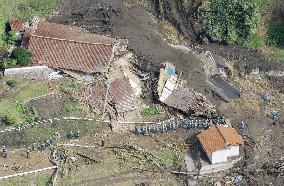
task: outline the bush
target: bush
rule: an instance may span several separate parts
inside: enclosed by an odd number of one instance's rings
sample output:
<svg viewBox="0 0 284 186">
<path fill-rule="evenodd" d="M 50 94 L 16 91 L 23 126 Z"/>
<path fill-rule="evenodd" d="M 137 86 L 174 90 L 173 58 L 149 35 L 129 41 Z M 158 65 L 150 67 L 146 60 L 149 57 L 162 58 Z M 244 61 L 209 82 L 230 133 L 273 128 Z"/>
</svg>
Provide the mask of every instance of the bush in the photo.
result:
<svg viewBox="0 0 284 186">
<path fill-rule="evenodd" d="M 15 87 L 17 83 L 18 82 L 14 79 L 10 79 L 12 80 L 8 80 L 6 83 L 7 85 L 11 87 Z"/>
<path fill-rule="evenodd" d="M 26 49 L 21 47 L 16 47 L 18 48 L 14 49 L 11 55 L 12 60 L 13 59 L 16 59 L 17 60 L 17 64 L 24 66 L 26 66 L 32 63 L 31 59 L 32 55 L 31 52 Z"/>
<path fill-rule="evenodd" d="M 146 108 L 145 110 L 144 108 L 142 115 L 146 115 L 144 116 L 149 115 L 152 116 L 150 115 L 155 115 L 160 114 L 165 112 L 163 108 Z"/>
<path fill-rule="evenodd" d="M 21 114 L 21 118 L 23 119 L 24 123 L 32 123 L 37 121 L 41 118 L 40 117 L 35 108 L 28 109 L 27 106 L 26 106 L 22 103 L 17 102 L 16 107 L 17 111 Z"/>
<path fill-rule="evenodd" d="M 14 67 L 17 63 L 18 62 L 14 59 L 9 58 L 5 58 L 1 63 L 1 68 L 4 69 L 8 69 Z"/>
<path fill-rule="evenodd" d="M 10 114 L 6 114 L 3 118 L 3 121 L 5 124 L 11 126 L 9 125 L 13 125 L 17 122 L 16 121 L 15 117 L 11 116 Z"/>
<path fill-rule="evenodd" d="M 6 38 L 5 39 L 7 44 L 13 45 L 20 41 L 22 38 L 20 34 L 19 36 L 16 32 L 10 31 L 6 34 Z"/>
<path fill-rule="evenodd" d="M 284 46 L 284 24 L 274 25 L 269 24 L 267 27 L 267 36 L 269 45 Z"/>
</svg>

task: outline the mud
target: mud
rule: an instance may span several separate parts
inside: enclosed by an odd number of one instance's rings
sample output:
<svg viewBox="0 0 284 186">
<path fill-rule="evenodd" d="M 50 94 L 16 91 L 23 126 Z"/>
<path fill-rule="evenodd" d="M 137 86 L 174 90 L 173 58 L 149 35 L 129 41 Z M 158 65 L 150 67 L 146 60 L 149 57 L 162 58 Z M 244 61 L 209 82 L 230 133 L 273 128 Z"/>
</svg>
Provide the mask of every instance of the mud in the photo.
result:
<svg viewBox="0 0 284 186">
<path fill-rule="evenodd" d="M 144 71 L 158 72 L 161 63 L 168 61 L 173 63 L 176 65 L 178 74 L 183 71 L 183 78 L 189 81 L 191 87 L 198 92 L 204 94 L 208 88 L 209 89 L 205 81 L 205 73 L 198 59 L 193 55 L 173 48 L 167 45 L 163 40 L 160 33 L 161 25 L 154 15 L 148 12 L 144 6 L 136 3 L 132 4 L 126 4 L 119 0 L 110 0 L 111 9 L 109 4 L 101 0 L 85 0 L 81 1 L 71 0 L 61 0 L 59 3 L 59 16 L 50 19 L 50 21 L 66 24 L 73 24 L 86 27 L 90 31 L 94 33 L 109 34 L 114 37 L 125 38 L 129 41 L 129 50 L 133 52 L 138 57 L 140 69 Z M 191 80 L 195 78 L 195 82 Z"/>
<path fill-rule="evenodd" d="M 279 77 L 271 77 L 268 82 L 257 78 L 247 79 L 242 76 L 240 72 L 250 73 L 252 70 L 258 67 L 261 71 L 267 72 L 273 70 L 277 70 L 284 71 L 284 63 L 271 62 L 259 51 L 255 49 L 247 49 L 242 47 L 229 45 L 225 46 L 221 46 L 216 44 L 202 45 L 206 50 L 210 50 L 231 61 L 229 66 L 235 66 L 237 75 L 232 77 L 243 93 L 248 95 L 230 103 L 224 103 L 214 98 L 216 102 L 221 114 L 232 120 L 232 124 L 243 137 L 245 141 L 244 158 L 237 168 L 230 173 L 232 180 L 235 175 L 242 173 L 245 178 L 244 184 L 253 184 L 254 182 L 258 185 L 264 185 L 269 182 L 276 183 L 282 179 L 274 178 L 269 171 L 265 171 L 255 174 L 259 181 L 255 181 L 253 169 L 262 168 L 263 162 L 270 162 L 276 159 L 280 159 L 283 153 L 283 116 L 274 122 L 270 117 L 270 112 L 274 109 L 284 109 L 283 104 L 284 102 L 283 95 L 278 92 L 283 91 L 284 83 L 283 79 Z M 110 35 L 114 37 L 125 38 L 129 41 L 129 48 L 138 58 L 138 63 L 134 65 L 140 70 L 151 73 L 152 78 L 156 78 L 161 63 L 167 61 L 172 62 L 177 67 L 177 73 L 183 72 L 182 79 L 186 79 L 194 90 L 203 94 L 211 99 L 211 92 L 205 81 L 206 77 L 200 61 L 193 54 L 184 52 L 173 48 L 168 45 L 163 40 L 160 33 L 162 25 L 143 5 L 134 3 L 136 1 L 127 1 L 132 3 L 126 4 L 119 0 L 104 1 L 102 0 L 59 0 L 59 14 L 49 20 L 54 22 L 81 26 L 87 28 L 90 32 Z M 268 106 L 261 110 L 262 99 L 251 97 L 250 93 L 269 93 L 272 99 Z M 243 120 L 246 122 L 246 129 L 240 129 L 238 123 Z M 201 178 L 200 185 L 209 185 L 210 179 L 205 178 L 204 184 Z M 187 133 L 183 134 L 179 134 L 176 138 L 181 136 L 192 135 Z M 151 143 L 145 141 L 145 146 L 149 148 Z M 225 177 L 218 179 L 226 182 Z M 271 84 L 279 89 L 275 91 Z M 154 86 L 149 80 L 147 84 Z M 171 134 L 168 138 L 175 139 Z M 269 170 L 272 170 L 274 166 L 270 166 Z M 150 88 L 150 90 L 156 90 L 156 88 Z M 120 138 L 127 140 L 125 136 Z M 267 183 L 264 179 L 268 179 Z M 213 184 L 219 180 L 217 179 Z"/>
<path fill-rule="evenodd" d="M 212 51 L 213 51 L 221 56 L 231 62 L 238 71 L 240 76 L 242 73 L 247 74 L 251 73 L 254 69 L 258 68 L 261 74 L 267 72 L 272 71 L 284 71 L 284 63 L 280 61 L 274 61 L 270 59 L 267 58 L 260 50 L 256 49 L 250 49 L 235 45 L 220 45 L 211 43 L 207 45 L 202 45 L 202 48 Z M 268 76 L 267 77 L 271 84 L 279 90 L 279 91 L 284 92 L 284 77 Z"/>
</svg>

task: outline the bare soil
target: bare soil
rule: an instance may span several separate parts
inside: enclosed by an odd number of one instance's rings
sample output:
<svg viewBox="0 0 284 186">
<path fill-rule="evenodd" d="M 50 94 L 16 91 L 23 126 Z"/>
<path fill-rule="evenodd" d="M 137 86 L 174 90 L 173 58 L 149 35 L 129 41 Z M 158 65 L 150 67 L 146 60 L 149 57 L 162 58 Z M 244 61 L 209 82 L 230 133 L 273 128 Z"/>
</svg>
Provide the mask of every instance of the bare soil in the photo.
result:
<svg viewBox="0 0 284 186">
<path fill-rule="evenodd" d="M 152 71 L 151 75 L 154 76 L 158 71 L 161 63 L 168 61 L 176 65 L 178 73 L 182 71 L 183 75 L 182 78 L 188 80 L 190 85 L 194 90 L 203 94 L 209 89 L 205 81 L 205 73 L 198 59 L 193 55 L 173 48 L 167 45 L 161 37 L 160 33 L 162 26 L 159 22 L 143 5 L 134 2 L 131 6 L 119 0 L 110 0 L 112 6 L 110 12 L 109 4 L 101 0 L 86 0 L 82 1 L 70 0 L 61 0 L 59 3 L 59 16 L 50 19 L 50 21 L 66 24 L 73 24 L 87 28 L 90 32 L 105 34 L 109 34 L 114 37 L 125 38 L 129 41 L 129 50 L 133 52 L 139 59 L 138 67 L 144 71 Z M 195 82 L 191 80 L 195 78 Z"/>
</svg>

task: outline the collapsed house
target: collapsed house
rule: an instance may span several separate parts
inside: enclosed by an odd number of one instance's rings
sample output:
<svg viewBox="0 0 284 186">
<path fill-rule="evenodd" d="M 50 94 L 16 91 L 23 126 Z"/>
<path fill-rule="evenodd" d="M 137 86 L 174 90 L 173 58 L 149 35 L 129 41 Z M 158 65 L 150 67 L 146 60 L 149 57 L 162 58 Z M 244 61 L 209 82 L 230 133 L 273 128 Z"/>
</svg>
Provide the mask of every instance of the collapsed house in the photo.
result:
<svg viewBox="0 0 284 186">
<path fill-rule="evenodd" d="M 125 42 L 127 41 L 90 33 L 86 30 L 80 27 L 51 23 L 39 18 L 34 18 L 32 22 L 31 26 L 27 27 L 23 21 L 18 21 L 17 27 L 25 29 L 17 29 L 24 32 L 22 42 L 22 46 L 27 48 L 32 54 L 32 61 L 31 68 L 36 66 L 47 67 L 51 69 L 61 71 L 73 77 L 80 79 L 90 80 L 95 73 L 101 73 L 107 71 L 113 56 L 113 52 L 115 45 L 121 42 Z M 16 29 L 15 21 L 11 23 L 11 28 Z M 12 69 L 8 69 L 7 71 L 12 71 Z"/>
<path fill-rule="evenodd" d="M 133 60 L 132 54 L 127 51 L 127 41 L 122 39 L 117 39 L 91 33 L 80 27 L 51 23 L 36 17 L 33 20 L 30 26 L 23 26 L 24 32 L 22 42 L 22 47 L 26 47 L 32 54 L 32 64 L 27 67 L 23 67 L 15 69 L 7 69 L 6 74 L 20 73 L 29 77 L 34 75 L 38 77 L 50 74 L 55 71 L 62 72 L 79 80 L 87 80 L 88 83 L 73 92 L 72 95 L 84 105 L 96 113 L 104 118 L 106 117 L 112 121 L 137 121 L 141 116 L 138 98 L 141 92 L 141 87 L 139 78 L 134 74 L 129 61 Z"/>
<path fill-rule="evenodd" d="M 28 21 L 22 20 L 14 20 L 9 22 L 10 29 L 13 33 L 14 32 L 19 35 L 24 35 L 25 30 L 29 27 L 29 25 Z"/>
<path fill-rule="evenodd" d="M 160 70 L 160 79 L 159 77 L 157 92 L 158 92 L 159 100 L 163 103 L 171 107 L 184 112 L 189 113 L 196 115 L 210 116 L 215 113 L 214 106 L 207 102 L 205 98 L 200 94 L 192 90 L 186 86 L 186 82 L 178 77 L 175 70 L 175 66 L 172 64 L 167 62 Z"/>
<path fill-rule="evenodd" d="M 222 163 L 227 162 L 232 158 L 238 157 L 240 154 L 240 145 L 241 145 L 245 144 L 241 137 L 234 128 L 226 126 L 220 125 L 216 125 L 204 131 L 203 131 L 197 135 L 197 137 L 203 149 L 211 163 L 212 164 Z"/>
</svg>

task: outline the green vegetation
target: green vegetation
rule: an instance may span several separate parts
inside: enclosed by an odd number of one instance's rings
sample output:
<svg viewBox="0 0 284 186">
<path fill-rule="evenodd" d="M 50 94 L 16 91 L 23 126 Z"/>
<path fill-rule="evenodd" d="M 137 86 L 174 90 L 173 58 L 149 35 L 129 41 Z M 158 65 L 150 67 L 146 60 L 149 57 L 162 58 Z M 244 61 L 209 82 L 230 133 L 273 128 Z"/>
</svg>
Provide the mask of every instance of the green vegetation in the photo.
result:
<svg viewBox="0 0 284 186">
<path fill-rule="evenodd" d="M 35 185 L 44 186 L 48 185 L 48 183 L 51 178 L 53 171 L 53 170 L 49 171 L 48 171 L 35 174 L 31 174 L 24 176 L 16 177 L 4 180 L 1 180 L 1 185 L 10 186 L 14 186 L 27 185 L 25 186 L 31 185 Z"/>
<path fill-rule="evenodd" d="M 30 144 L 35 143 L 40 143 L 54 135 L 55 132 L 58 132 L 61 136 L 62 139 L 66 139 L 67 141 L 66 135 L 71 131 L 75 132 L 80 130 L 81 136 L 92 135 L 96 134 L 97 133 L 101 133 L 104 129 L 108 127 L 108 125 L 103 123 L 99 123 L 91 121 L 73 120 L 69 120 L 71 121 L 62 121 L 58 123 L 50 124 L 45 124 L 45 125 L 32 128 L 28 129 L 25 130 L 25 134 L 24 138 L 26 143 Z"/>
<path fill-rule="evenodd" d="M 246 0 L 241 1 L 229 0 L 225 1 L 221 0 L 211 0 L 210 8 L 209 12 L 205 15 L 204 20 L 204 33 L 214 41 L 229 43 L 243 44 L 251 37 L 255 34 L 257 30 L 257 26 L 259 22 L 260 16 L 259 10 L 256 1 Z"/>
<path fill-rule="evenodd" d="M 70 94 L 70 93 L 72 90 L 80 88 L 80 84 L 78 82 L 74 81 L 70 81 L 68 82 L 63 82 L 61 83 L 59 88 L 62 93 L 65 94 Z"/>
<path fill-rule="evenodd" d="M 48 93 L 48 86 L 46 83 L 40 82 L 28 81 L 24 81 L 20 79 L 17 79 L 17 88 L 16 92 L 6 92 L 8 93 L 2 96 L 2 100 L 0 102 L 0 116 L 4 117 L 8 112 L 14 119 L 15 117 L 16 124 L 19 123 L 23 123 L 25 122 L 25 117 L 22 116 L 22 114 L 17 107 L 17 103 L 22 103 L 25 101 L 38 96 L 43 95 Z M 29 119 L 30 118 L 26 118 L 28 121 Z"/>
<path fill-rule="evenodd" d="M 7 113 L 7 114 L 4 115 L 3 120 L 4 124 L 9 125 L 7 126 L 13 125 L 17 122 L 16 121 L 15 117 L 14 117 L 11 115 Z"/>
<path fill-rule="evenodd" d="M 67 104 L 65 105 L 65 109 L 68 113 L 72 114 L 73 113 L 77 114 L 78 113 L 84 113 L 86 112 L 86 108 L 78 104 L 72 103 L 74 104 Z"/>
<path fill-rule="evenodd" d="M 157 150 L 151 151 L 151 154 L 155 157 L 156 157 L 158 161 L 156 162 L 158 163 L 166 168 L 178 169 L 180 167 L 181 163 L 181 162 L 178 156 L 172 153 L 173 152 L 169 149 L 160 149 L 162 150 Z M 147 169 L 154 169 L 156 165 L 151 162 L 146 162 L 145 167 Z"/>
<path fill-rule="evenodd" d="M 158 107 L 156 108 L 145 108 L 142 113 L 142 115 L 146 116 L 149 115 L 150 115 L 150 116 L 164 113 L 165 111 L 162 107 Z"/>
<path fill-rule="evenodd" d="M 11 80 L 7 80 L 6 83 L 7 85 L 13 88 L 14 87 L 16 87 L 17 81 L 16 79 L 9 79 Z"/>
<path fill-rule="evenodd" d="M 4 34 L 4 39 L 7 44 L 10 45 L 14 45 L 22 39 L 21 35 L 18 35 L 16 32 L 10 31 L 5 35 Z"/>
<path fill-rule="evenodd" d="M 1 7 L 0 8 L 0 48 L 1 48 L 9 46 L 5 39 L 5 23 L 10 20 L 15 19 L 25 19 L 30 20 L 33 16 L 37 16 L 46 17 L 52 12 L 55 7 L 56 3 L 57 0 L 0 0 Z"/>
<path fill-rule="evenodd" d="M 16 104 L 16 110 L 20 113 L 22 121 L 23 121 L 23 125 L 24 124 L 32 123 L 39 120 L 40 118 L 37 113 L 35 109 L 33 107 L 30 111 L 27 107 L 27 106 L 22 103 L 18 102 Z"/>
<path fill-rule="evenodd" d="M 284 22 L 281 24 L 274 24 L 276 25 L 268 24 L 267 27 L 267 32 L 266 34 L 268 39 L 268 43 L 271 47 L 271 45 L 274 46 L 284 47 Z"/>
<path fill-rule="evenodd" d="M 17 63 L 18 62 L 14 59 L 8 58 L 4 58 L 3 61 L 2 60 L 0 64 L 2 69 L 6 69 L 14 67 Z"/>
<path fill-rule="evenodd" d="M 22 66 L 26 66 L 30 64 L 32 60 L 31 61 L 32 53 L 26 49 L 21 47 L 16 47 L 18 48 L 14 49 L 11 55 L 11 59 L 14 59 L 18 62 L 16 63 Z"/>
</svg>

